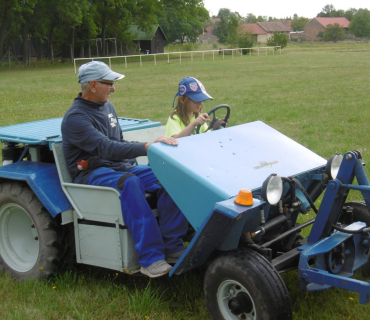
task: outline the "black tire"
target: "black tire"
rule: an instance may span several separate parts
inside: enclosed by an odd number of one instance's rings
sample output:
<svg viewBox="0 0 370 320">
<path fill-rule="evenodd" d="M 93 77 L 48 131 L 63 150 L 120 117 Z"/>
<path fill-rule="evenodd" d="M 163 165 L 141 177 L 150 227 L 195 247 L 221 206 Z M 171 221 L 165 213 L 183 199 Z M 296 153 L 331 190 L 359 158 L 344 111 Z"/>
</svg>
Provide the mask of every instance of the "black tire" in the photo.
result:
<svg viewBox="0 0 370 320">
<path fill-rule="evenodd" d="M 232 320 L 236 319 L 261 320 L 287 320 L 292 319 L 292 312 L 290 298 L 285 284 L 277 271 L 267 260 L 257 253 L 248 249 L 236 252 L 231 252 L 221 255 L 213 261 L 207 269 L 204 281 L 204 292 L 206 304 L 210 315 L 215 320 Z"/>
<path fill-rule="evenodd" d="M 343 210 L 338 221 L 342 223 L 344 227 L 345 226 L 357 221 L 365 222 L 368 228 L 370 225 L 370 216 L 368 208 L 365 202 L 366 201 L 352 201 L 354 202 L 349 202 L 344 204 L 344 208 L 348 207 L 352 207 L 353 211 L 352 216 L 348 217 L 348 214 L 346 214 L 345 210 Z M 368 262 L 358 269 L 362 274 L 366 276 L 370 275 L 370 263 Z M 367 254 L 368 258 L 369 261 L 370 258 L 370 249 Z"/>
<path fill-rule="evenodd" d="M 62 266 L 61 257 L 67 252 L 61 240 L 63 236 L 60 226 L 45 209 L 39 200 L 30 188 L 25 184 L 21 182 L 5 182 L 0 184 L 0 272 L 4 273 L 9 271 L 12 277 L 22 280 L 27 280 L 31 278 L 38 279 L 44 279 L 50 277 L 58 268 Z"/>
</svg>

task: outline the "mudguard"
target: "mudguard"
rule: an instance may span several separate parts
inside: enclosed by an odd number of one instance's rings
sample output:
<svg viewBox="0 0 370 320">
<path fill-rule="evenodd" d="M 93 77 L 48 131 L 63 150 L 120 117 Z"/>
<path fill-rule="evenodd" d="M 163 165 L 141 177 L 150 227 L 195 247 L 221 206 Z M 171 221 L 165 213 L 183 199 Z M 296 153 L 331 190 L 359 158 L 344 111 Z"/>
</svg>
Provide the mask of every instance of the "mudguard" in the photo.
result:
<svg viewBox="0 0 370 320">
<path fill-rule="evenodd" d="M 242 206 L 235 203 L 233 198 L 228 200 L 216 203 L 214 209 L 205 220 L 188 246 L 186 250 L 179 260 L 171 270 L 170 275 L 176 274 L 178 275 L 204 264 L 212 252 L 216 250 L 225 251 L 236 249 L 238 245 L 244 223 L 252 222 L 259 213 L 259 207 L 266 202 L 254 198 L 254 203 L 250 206 Z"/>
<path fill-rule="evenodd" d="M 26 181 L 30 187 L 44 206 L 53 217 L 66 210 L 72 209 L 72 206 L 62 190 L 56 166 L 55 164 L 43 163 L 27 161 L 21 161 L 12 164 L 0 167 L 0 181 L 3 179 L 11 180 Z"/>
</svg>

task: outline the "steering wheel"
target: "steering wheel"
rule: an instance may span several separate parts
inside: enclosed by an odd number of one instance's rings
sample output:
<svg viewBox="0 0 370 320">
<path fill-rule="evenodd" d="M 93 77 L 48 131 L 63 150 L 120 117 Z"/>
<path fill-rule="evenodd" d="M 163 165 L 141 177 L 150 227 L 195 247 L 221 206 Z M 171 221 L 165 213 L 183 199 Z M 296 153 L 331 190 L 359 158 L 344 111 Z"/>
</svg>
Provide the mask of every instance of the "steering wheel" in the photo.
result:
<svg viewBox="0 0 370 320">
<path fill-rule="evenodd" d="M 209 130 L 215 130 L 222 129 L 226 127 L 226 122 L 228 121 L 230 114 L 230 107 L 224 103 L 213 108 L 209 111 L 206 113 L 210 116 L 212 114 L 213 114 L 213 118 L 209 124 L 207 130 L 204 132 L 206 132 Z M 227 109 L 227 113 L 225 118 L 221 120 L 225 122 L 221 124 L 217 124 L 218 120 L 219 122 L 220 120 L 217 116 L 216 118 L 216 111 L 223 108 Z M 201 126 L 202 125 L 198 125 L 196 130 L 196 134 L 199 134 Z M 216 124 L 216 128 L 215 126 Z"/>
</svg>

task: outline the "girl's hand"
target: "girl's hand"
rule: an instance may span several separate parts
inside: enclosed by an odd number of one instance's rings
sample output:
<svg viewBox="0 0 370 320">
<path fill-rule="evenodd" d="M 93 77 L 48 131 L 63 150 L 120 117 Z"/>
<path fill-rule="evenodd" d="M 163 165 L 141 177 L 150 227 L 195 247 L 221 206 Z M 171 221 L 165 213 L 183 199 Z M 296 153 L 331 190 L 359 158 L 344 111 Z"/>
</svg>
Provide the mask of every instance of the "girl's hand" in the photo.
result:
<svg viewBox="0 0 370 320">
<path fill-rule="evenodd" d="M 207 113 L 202 113 L 204 114 L 200 114 L 193 122 L 193 123 L 195 126 L 202 125 L 207 122 L 211 122 L 210 121 L 209 117 Z"/>
</svg>

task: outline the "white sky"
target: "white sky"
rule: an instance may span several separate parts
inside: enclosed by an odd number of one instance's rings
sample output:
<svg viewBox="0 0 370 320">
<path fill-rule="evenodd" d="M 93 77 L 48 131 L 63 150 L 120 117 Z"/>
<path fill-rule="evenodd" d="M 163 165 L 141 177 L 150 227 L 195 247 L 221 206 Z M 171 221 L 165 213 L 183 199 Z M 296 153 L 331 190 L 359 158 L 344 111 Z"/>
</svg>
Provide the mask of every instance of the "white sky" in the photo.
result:
<svg viewBox="0 0 370 320">
<path fill-rule="evenodd" d="M 220 8 L 228 8 L 233 12 L 237 11 L 243 17 L 250 13 L 254 14 L 256 17 L 260 15 L 263 16 L 270 16 L 278 18 L 284 18 L 288 16 L 292 16 L 296 13 L 299 16 L 310 18 L 316 17 L 317 13 L 319 13 L 324 6 L 328 4 L 332 4 L 336 10 L 342 9 L 346 11 L 351 7 L 356 9 L 363 8 L 370 8 L 369 0 L 354 0 L 350 1 L 342 0 L 313 0 L 307 1 L 293 0 L 271 1 L 252 0 L 248 1 L 244 0 L 203 0 L 205 8 L 210 11 L 210 15 L 217 15 Z"/>
</svg>

